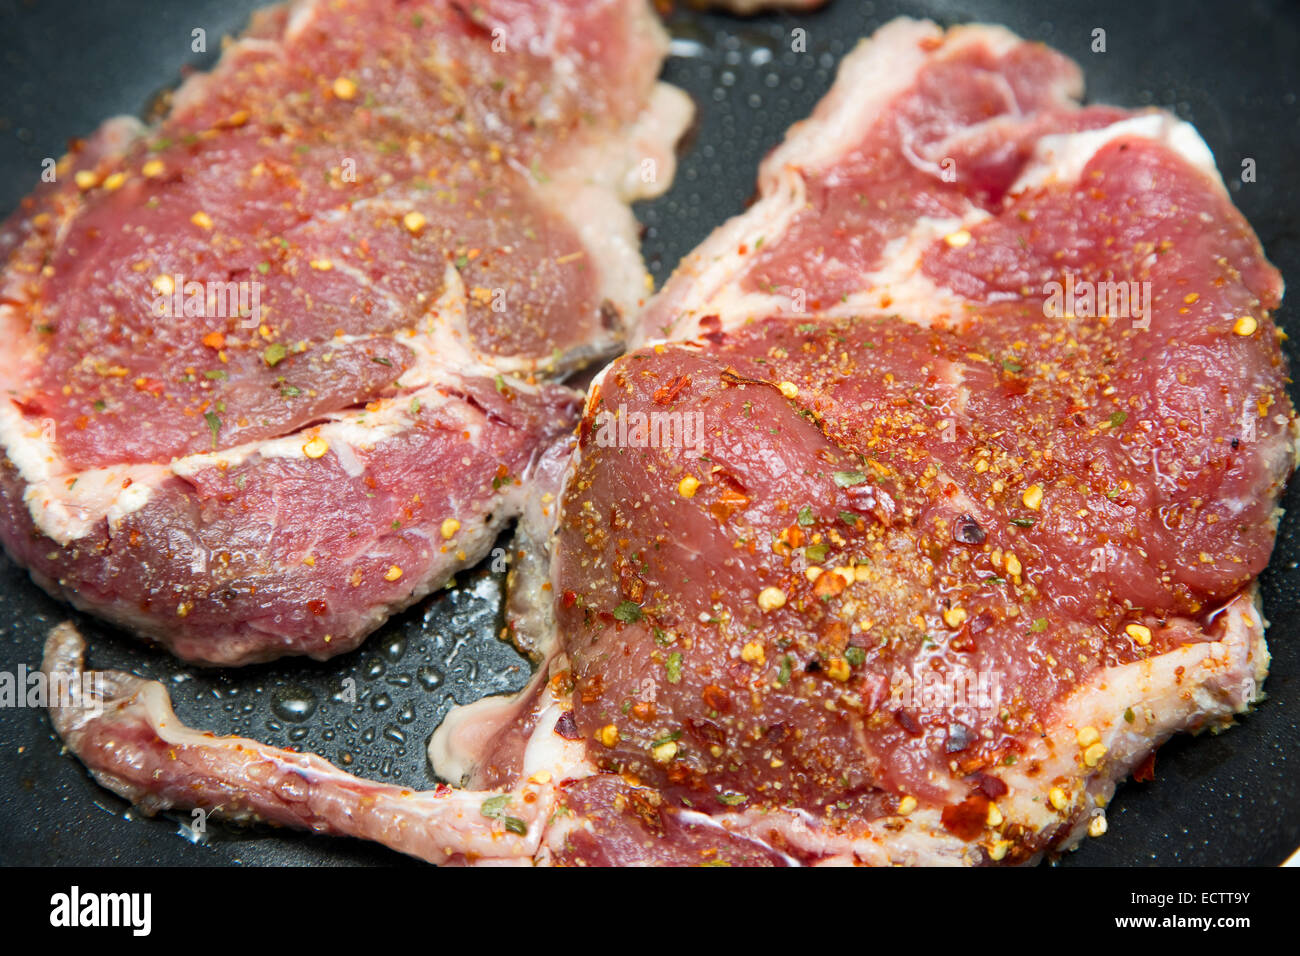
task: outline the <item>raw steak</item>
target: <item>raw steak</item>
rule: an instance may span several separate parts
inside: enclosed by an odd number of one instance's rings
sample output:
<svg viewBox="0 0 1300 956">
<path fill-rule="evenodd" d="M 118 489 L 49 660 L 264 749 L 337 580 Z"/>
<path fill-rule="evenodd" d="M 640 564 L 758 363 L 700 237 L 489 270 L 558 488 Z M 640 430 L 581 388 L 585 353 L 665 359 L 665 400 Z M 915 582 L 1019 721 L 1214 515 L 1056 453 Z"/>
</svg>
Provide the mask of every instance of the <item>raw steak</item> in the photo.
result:
<svg viewBox="0 0 1300 956">
<path fill-rule="evenodd" d="M 1055 53 L 986 27 L 950 31 L 899 21 L 844 66 L 834 91 L 762 166 L 759 201 L 691 256 L 647 313 L 642 334 L 701 338 L 650 347 L 619 360 L 593 386 L 558 541 L 559 632 L 572 665 L 575 725 L 603 768 L 632 776 L 677 808 L 799 814 L 823 835 L 854 834 L 887 860 L 1026 860 L 1104 828 L 1103 808 L 1114 786 L 1170 732 L 1219 722 L 1254 701 L 1268 661 L 1251 587 L 1273 548 L 1278 494 L 1293 465 L 1294 420 L 1272 312 L 1282 287 L 1193 130 L 1163 114 L 1075 108 L 1079 71 Z M 653 423 L 673 416 L 705 425 L 692 448 L 655 443 Z M 1068 293 L 1110 284 L 1132 292 L 1128 315 Z M 625 419 L 628 441 L 601 441 L 600 420 Z"/>
<path fill-rule="evenodd" d="M 322 659 L 355 647 L 369 630 L 481 558 L 526 497 L 535 456 L 575 423 L 577 396 L 555 382 L 577 366 L 618 349 L 625 318 L 638 308 L 648 284 L 627 202 L 662 190 L 672 176 L 674 142 L 691 114 L 684 94 L 656 82 L 667 38 L 641 0 L 428 2 L 302 0 L 260 12 L 212 71 L 182 85 L 157 126 L 115 119 L 58 163 L 56 180 L 27 199 L 0 232 L 0 318 L 8 343 L 0 369 L 8 399 L 0 410 L 0 532 L 5 546 L 48 591 L 162 643 L 185 660 L 233 665 L 298 653 Z"/>
<path fill-rule="evenodd" d="M 65 706 L 53 715 L 64 740 L 106 785 L 149 807 L 222 804 L 239 787 L 239 813 L 373 839 L 436 862 L 1024 864 L 1102 833 L 1113 789 L 1174 732 L 1224 727 L 1256 701 L 1269 663 L 1253 582 L 1272 549 L 1277 496 L 1292 467 L 1295 428 L 1273 311 L 1282 283 L 1228 197 L 1195 131 L 1164 114 L 1077 107 L 1079 71 L 1056 53 L 989 26 L 951 29 L 901 19 L 849 55 L 828 98 L 762 166 L 759 200 L 691 255 L 646 314 L 641 339 L 670 335 L 618 360 L 596 379 L 569 465 L 555 448 L 538 465 L 541 495 L 525 510 L 509 617 L 518 641 L 543 660 L 533 683 L 514 700 L 488 699 L 452 713 L 430 744 L 435 769 L 476 789 L 400 793 L 250 742 L 203 737 L 176 725 L 161 686 L 114 674 L 102 716 Z M 80 638 L 62 628 L 47 643 L 46 672 L 68 678 L 82 670 Z M 333 810 L 374 786 L 377 821 Z M 1131 300 L 1086 301 L 1102 283 L 1139 283 Z M 555 528 L 555 559 L 548 575 L 537 557 Z"/>
</svg>

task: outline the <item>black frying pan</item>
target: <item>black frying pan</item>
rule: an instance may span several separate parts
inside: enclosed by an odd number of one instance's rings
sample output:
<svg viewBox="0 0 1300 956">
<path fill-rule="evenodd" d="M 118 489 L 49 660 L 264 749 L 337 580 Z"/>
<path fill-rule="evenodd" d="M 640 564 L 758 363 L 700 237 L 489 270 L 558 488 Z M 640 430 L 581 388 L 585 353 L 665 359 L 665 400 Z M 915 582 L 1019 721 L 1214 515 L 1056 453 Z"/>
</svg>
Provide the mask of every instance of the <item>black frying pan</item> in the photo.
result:
<svg viewBox="0 0 1300 956">
<path fill-rule="evenodd" d="M 699 106 L 699 120 L 671 192 L 639 208 L 649 266 L 661 281 L 680 258 L 752 196 L 758 160 L 829 86 L 837 60 L 860 38 L 899 12 L 952 22 L 992 21 L 1061 49 L 1084 65 L 1091 99 L 1129 106 L 1161 105 L 1194 123 L 1213 150 L 1234 196 L 1285 277 L 1300 277 L 1300 200 L 1292 190 L 1300 144 L 1300 8 L 1281 0 L 1058 3 L 987 0 L 914 2 L 835 0 L 820 13 L 743 19 L 681 10 L 670 17 L 675 53 L 665 77 L 690 92 Z M 0 556 L 0 671 L 38 663 L 47 628 L 71 615 L 86 629 L 93 666 L 129 669 L 167 682 L 181 717 L 194 726 L 313 751 L 356 773 L 423 789 L 434 783 L 423 752 L 426 739 L 452 704 L 522 687 L 528 663 L 497 639 L 502 580 L 485 569 L 461 576 L 460 585 L 390 622 L 357 652 L 324 664 L 294 661 L 228 672 L 198 672 L 53 602 Z M 1284 519 L 1273 561 L 1262 580 L 1273 662 L 1266 703 L 1228 734 L 1172 741 L 1159 752 L 1154 783 L 1124 785 L 1110 812 L 1110 833 L 1063 860 L 1067 865 L 1278 864 L 1300 844 L 1300 590 L 1300 519 Z M 111 114 L 145 112 L 156 94 L 193 68 L 211 66 L 223 34 L 237 32 L 259 0 L 0 0 L 0 216 L 10 211 L 38 180 L 42 158 L 60 156 L 69 138 L 87 134 Z M 412 862 L 378 846 L 260 828 L 241 830 L 211 824 L 199 846 L 185 836 L 182 817 L 145 819 L 91 781 L 79 763 L 63 754 L 42 711 L 0 709 L 0 862 L 15 864 L 323 864 Z M 799 25 L 807 32 L 807 54 L 790 53 L 790 30 Z M 356 679 L 357 705 L 334 700 L 347 676 Z M 1278 318 L 1296 333 L 1296 305 L 1289 298 Z M 1239 181 L 1244 158 L 1255 159 L 1256 182 Z M 192 51 L 193 30 L 206 30 L 207 54 Z M 1106 53 L 1092 53 L 1093 30 L 1106 30 Z M 1300 505 L 1300 482 L 1284 501 L 1290 510 Z"/>
</svg>

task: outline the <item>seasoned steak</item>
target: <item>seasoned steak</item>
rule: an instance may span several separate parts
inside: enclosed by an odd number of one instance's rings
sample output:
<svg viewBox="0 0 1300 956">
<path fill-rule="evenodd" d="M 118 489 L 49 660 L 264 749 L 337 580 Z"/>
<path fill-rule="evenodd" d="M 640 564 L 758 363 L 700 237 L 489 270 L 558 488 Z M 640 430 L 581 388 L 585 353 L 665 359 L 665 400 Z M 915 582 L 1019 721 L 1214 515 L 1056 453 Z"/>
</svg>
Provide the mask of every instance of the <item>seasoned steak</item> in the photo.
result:
<svg viewBox="0 0 1300 956">
<path fill-rule="evenodd" d="M 691 110 L 682 94 L 656 82 L 667 38 L 640 0 L 566 0 L 558 3 L 365 0 L 302 0 L 260 12 L 211 73 L 188 80 L 153 127 L 118 119 L 72 150 L 0 230 L 0 319 L 8 340 L 0 367 L 7 398 L 0 410 L 0 538 L 45 588 L 203 664 L 241 664 L 294 653 L 323 658 L 351 649 L 379 623 L 481 558 L 527 495 L 535 456 L 575 422 L 576 395 L 556 382 L 574 368 L 614 351 L 647 286 L 628 202 L 664 189 L 672 176 L 672 147 Z"/>
<path fill-rule="evenodd" d="M 1281 486 L 1293 467 L 1294 420 L 1273 312 L 1282 287 L 1193 130 L 1163 114 L 1076 107 L 1078 69 L 1057 54 L 989 27 L 949 31 L 900 20 L 847 61 L 831 94 L 762 166 L 759 200 L 692 254 L 644 316 L 642 338 L 675 337 L 617 360 L 594 385 L 563 507 L 557 549 L 558 632 L 572 665 L 574 721 L 600 768 L 633 776 L 671 805 L 696 811 L 801 812 L 824 834 L 866 836 L 887 859 L 1025 860 L 1104 828 L 1102 809 L 1113 787 L 1169 733 L 1217 722 L 1254 701 L 1268 661 L 1251 584 L 1270 558 Z M 655 424 L 703 423 L 691 445 L 655 440 Z"/>
</svg>

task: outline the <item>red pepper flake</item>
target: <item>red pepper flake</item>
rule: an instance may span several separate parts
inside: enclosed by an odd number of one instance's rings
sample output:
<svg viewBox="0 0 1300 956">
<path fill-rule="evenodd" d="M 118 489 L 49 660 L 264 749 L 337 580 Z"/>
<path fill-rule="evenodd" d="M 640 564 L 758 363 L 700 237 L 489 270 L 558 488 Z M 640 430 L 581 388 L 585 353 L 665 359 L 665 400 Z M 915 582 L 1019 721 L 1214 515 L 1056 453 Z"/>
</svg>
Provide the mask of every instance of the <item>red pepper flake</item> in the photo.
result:
<svg viewBox="0 0 1300 956">
<path fill-rule="evenodd" d="M 727 522 L 733 514 L 747 507 L 750 500 L 735 480 L 726 475 L 720 475 L 714 483 L 721 487 L 721 491 L 714 503 L 709 506 L 710 513 L 721 523 Z"/>
<path fill-rule="evenodd" d="M 977 772 L 973 778 L 980 792 L 991 800 L 996 800 L 1008 793 L 1008 786 L 1001 778 L 982 772 Z"/>
<path fill-rule="evenodd" d="M 1153 751 L 1134 771 L 1132 777 L 1134 781 L 1141 782 L 1148 782 L 1155 779 L 1156 753 Z"/>
<path fill-rule="evenodd" d="M 684 390 L 690 386 L 692 380 L 686 375 L 679 375 L 671 379 L 668 384 L 656 390 L 653 395 L 653 401 L 660 405 L 671 405 Z"/>
<path fill-rule="evenodd" d="M 577 729 L 574 711 L 570 710 L 562 713 L 557 720 L 554 730 L 560 736 L 567 740 L 578 740 L 582 739 L 582 735 Z"/>
<path fill-rule="evenodd" d="M 11 399 L 12 404 L 20 410 L 25 416 L 38 416 L 44 413 L 44 409 L 38 399 L 27 400 Z"/>
<path fill-rule="evenodd" d="M 653 720 L 657 715 L 657 705 L 652 701 L 638 701 L 630 707 L 630 713 L 633 718 L 643 722 Z"/>
<path fill-rule="evenodd" d="M 969 842 L 976 840 L 983 832 L 988 822 L 990 800 L 982 794 L 977 793 L 972 795 L 959 804 L 945 806 L 941 816 L 943 827 L 959 839 Z"/>
<path fill-rule="evenodd" d="M 708 708 L 719 713 L 727 713 L 730 709 L 730 697 L 723 688 L 715 684 L 710 684 L 704 688 L 701 695 L 703 701 Z"/>
</svg>

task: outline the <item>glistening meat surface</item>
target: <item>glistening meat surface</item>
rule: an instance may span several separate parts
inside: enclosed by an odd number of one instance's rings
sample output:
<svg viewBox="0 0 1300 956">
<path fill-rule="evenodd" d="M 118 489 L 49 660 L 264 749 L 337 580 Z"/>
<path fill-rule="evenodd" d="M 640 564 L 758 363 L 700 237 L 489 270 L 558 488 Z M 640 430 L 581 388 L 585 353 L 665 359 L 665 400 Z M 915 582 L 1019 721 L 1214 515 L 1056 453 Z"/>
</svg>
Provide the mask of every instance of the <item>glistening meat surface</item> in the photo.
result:
<svg viewBox="0 0 1300 956">
<path fill-rule="evenodd" d="M 1257 614 L 1239 610 L 1248 639 L 1235 666 L 1188 672 L 1155 663 L 1204 653 L 1225 639 L 1224 606 L 1248 608 L 1250 583 L 1267 563 L 1275 532 L 1275 504 L 1293 464 L 1294 421 L 1274 325 L 1282 282 L 1230 201 L 1195 132 L 1163 115 L 1071 106 L 1080 78 L 1064 58 L 993 29 L 954 30 L 942 38 L 927 25 L 898 21 L 875 38 L 876 55 L 851 58 L 827 100 L 763 165 L 760 201 L 693 253 L 648 312 L 641 334 L 700 337 L 646 348 L 615 362 L 592 387 L 576 465 L 565 492 L 558 550 L 559 631 L 573 666 L 576 725 L 605 769 L 630 775 L 691 812 L 721 806 L 803 810 L 828 834 L 894 819 L 900 848 L 935 826 L 971 844 L 971 859 L 1022 860 L 1077 838 L 1137 753 L 1112 739 L 1116 729 L 1177 729 L 1157 710 L 1116 692 L 1125 669 L 1152 663 L 1160 679 L 1219 713 L 1253 700 L 1267 663 Z M 692 448 L 654 425 L 700 422 Z M 1133 292 L 1126 312 L 1111 305 L 1109 283 Z M 1196 707 L 1180 716 L 1195 730 L 1208 720 Z M 1103 289 L 1099 305 L 1063 292 Z M 869 115 L 855 111 L 858 95 L 878 98 Z"/>
<path fill-rule="evenodd" d="M 998 29 L 895 21 L 844 60 L 834 90 L 763 164 L 758 201 L 694 252 L 643 316 L 641 340 L 667 336 L 618 360 L 596 379 L 567 472 L 552 454 L 538 468 L 546 487 L 562 479 L 558 507 L 545 495 L 527 509 L 519 541 L 536 552 L 556 528 L 550 576 L 535 559 L 519 565 L 508 615 L 518 640 L 542 658 L 537 677 L 516 700 L 490 699 L 452 713 L 430 746 L 435 768 L 481 807 L 476 834 L 516 834 L 431 858 L 559 863 L 1023 863 L 1102 833 L 1113 789 L 1173 733 L 1223 727 L 1258 700 L 1269 662 L 1253 581 L 1272 549 L 1277 496 L 1293 465 L 1294 423 L 1272 313 L 1282 284 L 1229 199 L 1198 136 L 1171 116 L 1076 106 L 1081 77 L 1068 60 Z M 102 717 L 55 712 L 69 746 L 110 787 L 150 806 L 209 805 L 223 781 L 247 779 L 229 741 L 182 734 L 155 702 L 164 691 L 112 680 L 112 705 Z M 428 858 L 428 826 L 447 847 L 465 847 L 466 832 L 419 809 L 383 804 L 412 828 L 391 845 Z M 1128 310 L 1052 299 L 1052 284 L 1138 283 Z M 206 767 L 198 792 L 141 773 L 170 749 Z M 46 647 L 48 673 L 79 671 L 77 638 L 59 631 Z M 329 793 L 351 793 L 351 778 L 298 775 Z M 275 788 L 253 784 L 251 798 L 268 802 Z M 344 819 L 327 829 L 367 836 Z M 253 745 L 273 767 L 284 756 Z"/>
<path fill-rule="evenodd" d="M 0 431 L 6 454 L 0 488 L 3 544 L 47 589 L 203 663 L 238 664 L 296 653 L 322 658 L 350 649 L 389 614 L 424 595 L 483 554 L 524 499 L 536 455 L 575 422 L 576 396 L 555 382 L 574 368 L 616 350 L 647 285 L 628 202 L 663 189 L 672 176 L 672 147 L 691 112 L 685 97 L 656 81 L 667 38 L 646 5 L 635 0 L 570 0 L 548 4 L 303 0 L 260 12 L 211 73 L 188 80 L 156 126 L 115 119 L 58 163 L 57 179 L 28 198 L 0 232 L 0 320 L 6 334 Z"/>
</svg>

